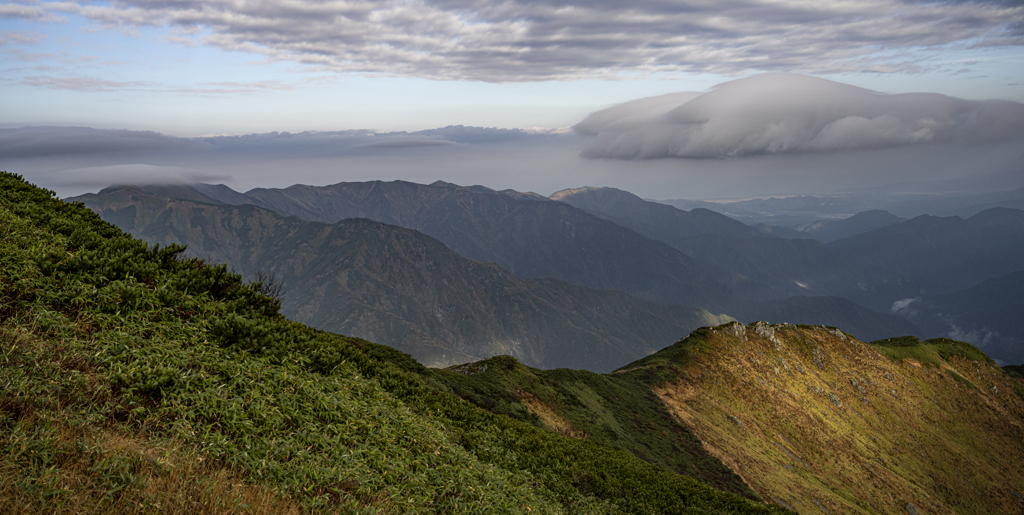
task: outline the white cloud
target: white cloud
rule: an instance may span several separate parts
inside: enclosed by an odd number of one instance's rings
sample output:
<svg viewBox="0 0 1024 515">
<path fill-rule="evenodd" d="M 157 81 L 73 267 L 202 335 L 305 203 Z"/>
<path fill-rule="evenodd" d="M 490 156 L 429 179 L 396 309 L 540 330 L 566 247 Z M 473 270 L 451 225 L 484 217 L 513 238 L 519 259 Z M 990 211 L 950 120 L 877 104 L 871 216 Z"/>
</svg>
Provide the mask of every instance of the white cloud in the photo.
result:
<svg viewBox="0 0 1024 515">
<path fill-rule="evenodd" d="M 772 73 L 724 83 L 703 94 L 678 94 L 642 99 L 594 113 L 575 127 L 579 133 L 597 136 L 583 152 L 586 157 L 641 159 L 670 157 L 715 158 L 762 154 L 820 152 L 884 147 L 933 142 L 979 143 L 1024 138 L 1024 104 L 1007 101 L 969 101 L 936 94 L 916 93 L 889 95 L 822 79 L 792 74 Z"/>
<path fill-rule="evenodd" d="M 898 315 L 903 314 L 913 314 L 917 312 L 911 313 L 908 309 L 912 303 L 922 300 L 920 296 L 915 298 L 907 298 L 895 301 L 891 308 L 891 312 Z"/>
<path fill-rule="evenodd" d="M 692 72 L 735 74 L 752 71 L 847 72 L 887 72 L 919 69 L 919 65 L 898 52 L 882 57 L 880 50 L 940 49 L 948 45 L 1024 46 L 1024 7 L 1017 2 L 966 1 L 952 2 L 905 2 L 897 0 L 866 0 L 830 2 L 763 0 L 685 1 L 641 0 L 626 2 L 569 0 L 511 0 L 499 2 L 479 0 L 266 0 L 254 3 L 229 0 L 177 0 L 171 1 L 119 0 L 104 6 L 75 1 L 28 4 L 0 4 L 0 17 L 47 20 L 61 13 L 85 16 L 102 27 L 124 31 L 143 26 L 168 26 L 178 31 L 205 28 L 200 42 L 226 49 L 260 53 L 273 60 L 288 60 L 336 71 L 390 74 L 449 80 L 479 80 L 495 82 L 620 77 L 622 73 L 641 74 Z"/>
</svg>

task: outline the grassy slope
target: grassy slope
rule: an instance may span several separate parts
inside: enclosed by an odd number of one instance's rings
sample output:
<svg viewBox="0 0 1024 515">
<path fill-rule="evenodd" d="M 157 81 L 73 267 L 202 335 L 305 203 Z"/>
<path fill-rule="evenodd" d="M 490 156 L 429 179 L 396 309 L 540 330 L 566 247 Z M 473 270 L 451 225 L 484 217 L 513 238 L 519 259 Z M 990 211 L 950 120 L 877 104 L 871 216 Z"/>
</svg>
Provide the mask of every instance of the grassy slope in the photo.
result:
<svg viewBox="0 0 1024 515">
<path fill-rule="evenodd" d="M 153 249 L 129 237 L 82 206 L 63 203 L 11 174 L 0 176 L 0 486 L 0 512 L 277 512 L 314 511 L 459 512 L 767 512 L 773 509 L 652 466 L 609 446 L 557 435 L 511 418 L 488 413 L 426 384 L 427 371 L 408 356 L 378 345 L 311 329 L 280 317 L 278 304 L 221 267 L 179 258 L 182 247 Z"/>
<path fill-rule="evenodd" d="M 838 331 L 786 325 L 745 327 L 733 324 L 697 332 L 676 346 L 675 353 L 686 359 L 670 359 L 652 366 L 677 368 L 680 379 L 655 383 L 655 390 L 715 453 L 736 469 L 763 497 L 782 501 L 800 511 L 824 507 L 834 512 L 903 513 L 908 502 L 927 513 L 1010 513 L 1024 509 L 1024 476 L 1019 465 L 1024 459 L 1024 446 L 1021 442 L 1024 412 L 1019 383 L 970 345 L 950 340 L 904 341 L 897 347 L 891 340 L 868 346 Z"/>
<path fill-rule="evenodd" d="M 434 381 L 444 385 L 454 393 L 486 409 L 537 425 L 550 428 L 563 435 L 603 443 L 621 448 L 647 461 L 713 485 L 717 488 L 756 499 L 757 495 L 735 474 L 703 449 L 695 435 L 673 418 L 648 385 L 636 378 L 617 374 L 602 374 L 570 369 L 538 370 L 522 365 L 509 356 L 499 356 L 468 365 L 433 371 Z"/>
<path fill-rule="evenodd" d="M 966 343 L 940 339 L 922 342 L 911 336 L 864 344 L 833 328 L 762 324 L 735 324 L 699 330 L 677 344 L 605 376 L 566 370 L 536 371 L 500 357 L 435 373 L 457 394 L 491 410 L 550 427 L 560 433 L 616 445 L 656 464 L 683 471 L 702 460 L 707 482 L 742 493 L 742 483 L 710 465 L 723 462 L 764 499 L 804 512 L 861 513 L 905 513 L 908 502 L 924 513 L 1006 513 L 1024 510 L 1024 444 L 1024 380 L 1019 369 L 1000 370 L 983 353 Z"/>
</svg>

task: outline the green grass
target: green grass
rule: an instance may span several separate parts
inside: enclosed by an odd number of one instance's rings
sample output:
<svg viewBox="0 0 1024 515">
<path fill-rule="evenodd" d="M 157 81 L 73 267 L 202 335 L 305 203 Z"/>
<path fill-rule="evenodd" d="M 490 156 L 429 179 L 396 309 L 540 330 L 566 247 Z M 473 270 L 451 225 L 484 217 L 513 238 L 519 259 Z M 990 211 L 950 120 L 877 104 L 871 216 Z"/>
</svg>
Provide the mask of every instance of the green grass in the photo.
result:
<svg viewBox="0 0 1024 515">
<path fill-rule="evenodd" d="M 941 362 L 956 357 L 991 365 L 995 365 L 995 362 L 980 350 L 968 343 L 945 338 L 939 338 L 922 341 L 914 336 L 904 336 L 871 342 L 870 345 L 888 358 L 897 360 L 908 359 L 913 359 L 923 364 L 939 367 Z"/>
<path fill-rule="evenodd" d="M 765 512 L 777 510 L 712 488 L 644 462 L 614 447 L 554 435 L 508 405 L 507 416 L 480 409 L 435 386 L 436 376 L 405 355 L 376 344 L 315 330 L 287 320 L 278 313 L 279 303 L 223 267 L 181 257 L 184 247 L 151 248 L 129 237 L 81 205 L 63 203 L 15 175 L 3 174 L 0 178 L 0 325 L 4 337 L 0 360 L 0 473 L 7 486 L 0 494 L 25 511 L 74 511 L 76 505 L 98 512 L 154 511 L 146 504 L 195 496 L 219 506 L 238 502 L 239 511 L 268 511 L 267 506 L 299 506 L 303 511 L 472 512 L 622 512 L 626 513 Z M 205 463 L 192 474 L 167 472 L 152 455 L 161 448 L 168 463 Z M 238 489 L 201 496 L 214 477 L 237 477 Z M 136 442 L 140 452 L 116 450 L 106 443 L 120 439 Z M 158 485 L 179 480 L 192 483 L 173 495 Z M 250 506 L 245 499 L 265 499 L 264 508 Z"/>
<path fill-rule="evenodd" d="M 627 451 L 646 461 L 752 499 L 758 499 L 757 495 L 736 475 L 718 460 L 708 455 L 697 437 L 674 418 L 652 391 L 648 380 L 655 378 L 666 380 L 671 373 L 679 374 L 678 361 L 688 354 L 682 350 L 669 347 L 655 359 L 641 360 L 642 365 L 628 372 L 603 374 L 567 369 L 539 370 L 526 367 L 509 356 L 499 356 L 466 366 L 453 368 L 460 371 L 444 370 L 433 371 L 432 381 L 484 409 L 509 416 L 538 427 L 547 427 L 522 402 L 518 392 L 528 392 L 569 422 L 573 429 L 586 435 L 587 441 L 600 442 Z M 700 342 L 692 336 L 686 345 L 700 347 Z"/>
</svg>

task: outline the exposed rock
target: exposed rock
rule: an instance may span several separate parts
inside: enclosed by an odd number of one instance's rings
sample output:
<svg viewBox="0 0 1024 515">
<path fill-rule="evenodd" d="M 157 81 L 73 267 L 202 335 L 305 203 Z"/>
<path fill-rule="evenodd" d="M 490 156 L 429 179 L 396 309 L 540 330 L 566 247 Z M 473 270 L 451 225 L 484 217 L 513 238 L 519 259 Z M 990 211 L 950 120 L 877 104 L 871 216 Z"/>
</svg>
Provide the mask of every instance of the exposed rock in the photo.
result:
<svg viewBox="0 0 1024 515">
<path fill-rule="evenodd" d="M 746 336 L 746 327 L 741 323 L 735 321 L 725 325 L 721 328 L 725 333 L 733 335 L 741 340 L 745 340 Z"/>
<path fill-rule="evenodd" d="M 835 406 L 840 408 L 843 406 L 841 402 L 839 400 L 835 393 L 831 392 L 830 391 L 829 396 L 830 400 Z"/>
</svg>

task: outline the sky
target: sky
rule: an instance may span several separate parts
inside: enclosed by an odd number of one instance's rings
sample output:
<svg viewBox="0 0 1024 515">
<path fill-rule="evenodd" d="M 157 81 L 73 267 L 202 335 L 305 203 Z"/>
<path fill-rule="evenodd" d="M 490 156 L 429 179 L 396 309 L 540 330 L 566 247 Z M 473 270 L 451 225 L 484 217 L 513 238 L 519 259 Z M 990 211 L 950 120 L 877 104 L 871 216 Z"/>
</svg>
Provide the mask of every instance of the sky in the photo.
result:
<svg viewBox="0 0 1024 515">
<path fill-rule="evenodd" d="M 666 0 L 609 1 L 531 0 L 418 0 L 344 1 L 280 0 L 125 0 L 110 2 L 0 0 L 0 169 L 22 172 L 67 195 L 114 179 L 169 176 L 220 180 L 240 189 L 286 182 L 324 183 L 372 178 L 469 182 L 549 193 L 562 186 L 613 185 L 641 193 L 687 198 L 753 194 L 766 191 L 814 192 L 909 181 L 943 181 L 972 174 L 1003 175 L 1022 169 L 1021 103 L 1024 99 L 1024 2 L 1017 0 L 956 1 Z M 524 130 L 401 134 L 457 126 Z M 233 140 L 214 136 L 263 135 Z"/>
</svg>

